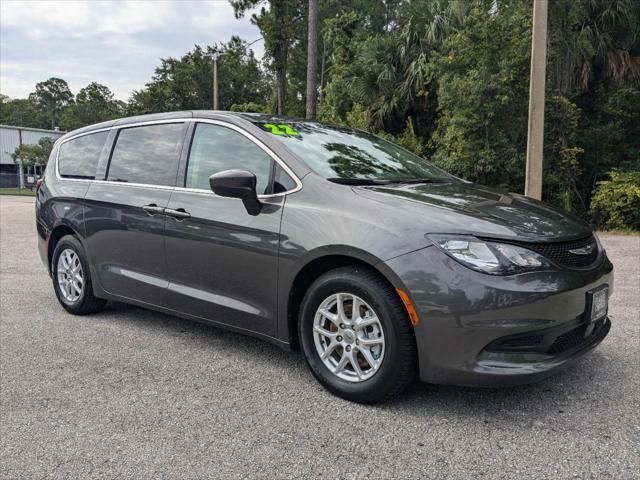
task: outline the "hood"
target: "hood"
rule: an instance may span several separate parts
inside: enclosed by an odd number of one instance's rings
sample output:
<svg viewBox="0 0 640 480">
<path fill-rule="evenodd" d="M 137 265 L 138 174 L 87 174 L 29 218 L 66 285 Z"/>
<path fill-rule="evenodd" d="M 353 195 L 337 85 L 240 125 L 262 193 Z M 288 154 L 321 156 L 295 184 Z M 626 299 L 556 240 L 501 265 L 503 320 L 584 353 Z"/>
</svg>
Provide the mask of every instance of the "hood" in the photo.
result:
<svg viewBox="0 0 640 480">
<path fill-rule="evenodd" d="M 472 234 L 483 237 L 525 240 L 530 241 L 550 241 L 583 238 L 591 234 L 591 227 L 581 219 L 538 201 L 516 194 L 505 194 L 472 183 L 456 182 L 454 183 L 404 184 L 358 187 L 354 187 L 354 192 L 369 199 L 383 203 L 399 211 L 403 211 L 412 216 L 412 221 L 423 223 L 424 233 L 451 233 Z"/>
</svg>

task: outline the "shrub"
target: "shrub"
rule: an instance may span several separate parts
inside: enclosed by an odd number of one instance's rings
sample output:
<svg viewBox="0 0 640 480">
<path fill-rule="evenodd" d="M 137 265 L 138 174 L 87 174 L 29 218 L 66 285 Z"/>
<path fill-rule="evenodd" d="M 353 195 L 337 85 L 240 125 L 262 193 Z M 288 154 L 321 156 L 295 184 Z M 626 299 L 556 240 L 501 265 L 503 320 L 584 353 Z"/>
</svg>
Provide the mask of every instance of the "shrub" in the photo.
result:
<svg viewBox="0 0 640 480">
<path fill-rule="evenodd" d="M 614 171 L 609 172 L 610 180 L 599 182 L 591 202 L 591 208 L 593 219 L 597 226 L 608 229 L 631 230 L 640 230 L 640 171 Z"/>
<path fill-rule="evenodd" d="M 395 136 L 391 134 L 383 132 L 379 132 L 378 135 L 385 139 L 395 143 L 419 156 L 424 156 L 425 152 L 425 146 L 419 137 L 415 133 L 412 119 L 409 117 L 405 129 L 401 135 Z"/>
<path fill-rule="evenodd" d="M 363 130 L 368 131 L 372 131 L 370 123 L 366 112 L 360 104 L 354 104 L 353 109 L 346 114 L 346 123 L 349 127 Z"/>
</svg>

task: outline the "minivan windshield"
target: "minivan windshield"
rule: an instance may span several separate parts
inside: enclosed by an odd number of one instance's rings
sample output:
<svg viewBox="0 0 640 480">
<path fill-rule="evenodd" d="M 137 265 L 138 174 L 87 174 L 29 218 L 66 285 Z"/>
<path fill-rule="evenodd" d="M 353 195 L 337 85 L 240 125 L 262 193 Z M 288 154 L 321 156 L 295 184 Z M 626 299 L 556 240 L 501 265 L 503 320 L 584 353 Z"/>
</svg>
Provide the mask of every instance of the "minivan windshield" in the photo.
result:
<svg viewBox="0 0 640 480">
<path fill-rule="evenodd" d="M 386 184 L 391 183 L 450 182 L 454 180 L 452 176 L 420 157 L 396 145 L 370 133 L 345 127 L 307 122 L 281 122 L 274 118 L 274 122 L 256 122 L 256 124 L 282 142 L 314 171 L 321 176 L 336 183 L 355 184 Z"/>
</svg>

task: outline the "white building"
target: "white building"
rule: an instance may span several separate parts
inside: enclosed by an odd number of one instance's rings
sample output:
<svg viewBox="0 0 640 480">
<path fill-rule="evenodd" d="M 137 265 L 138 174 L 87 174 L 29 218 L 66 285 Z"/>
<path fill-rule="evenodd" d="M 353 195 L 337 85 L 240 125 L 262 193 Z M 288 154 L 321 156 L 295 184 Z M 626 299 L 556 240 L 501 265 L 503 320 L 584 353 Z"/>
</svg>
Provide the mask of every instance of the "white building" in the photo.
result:
<svg viewBox="0 0 640 480">
<path fill-rule="evenodd" d="M 19 171 L 18 165 L 14 161 L 11 156 L 15 151 L 17 147 L 23 144 L 37 144 L 40 139 L 44 137 L 49 137 L 55 140 L 65 134 L 65 132 L 24 127 L 0 125 L 0 188 L 15 187 L 20 186 Z M 33 177 L 41 171 L 36 168 L 29 172 L 24 172 L 29 177 Z M 30 180 L 31 178 L 25 179 Z"/>
</svg>

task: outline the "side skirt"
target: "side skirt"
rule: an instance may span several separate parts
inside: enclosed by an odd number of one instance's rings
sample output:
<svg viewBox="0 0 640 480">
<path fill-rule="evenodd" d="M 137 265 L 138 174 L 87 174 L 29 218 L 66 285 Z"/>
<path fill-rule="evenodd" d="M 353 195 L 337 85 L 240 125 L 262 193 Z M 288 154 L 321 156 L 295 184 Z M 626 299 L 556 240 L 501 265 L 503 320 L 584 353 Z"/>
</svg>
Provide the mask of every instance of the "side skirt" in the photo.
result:
<svg viewBox="0 0 640 480">
<path fill-rule="evenodd" d="M 232 325 L 177 311 L 164 307 L 139 301 L 135 299 L 111 294 L 103 290 L 95 280 L 97 278 L 92 266 L 92 279 L 94 294 L 96 297 L 133 305 L 166 314 L 204 324 L 212 325 L 222 329 L 246 335 L 266 341 L 275 345 L 286 351 L 291 351 L 293 350 L 289 342 L 284 341 L 277 338 Z"/>
</svg>

